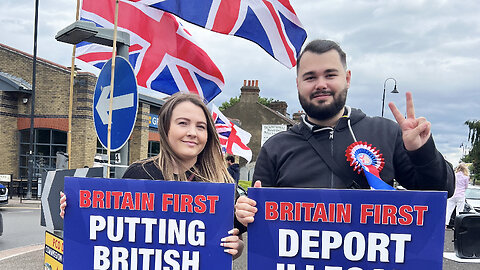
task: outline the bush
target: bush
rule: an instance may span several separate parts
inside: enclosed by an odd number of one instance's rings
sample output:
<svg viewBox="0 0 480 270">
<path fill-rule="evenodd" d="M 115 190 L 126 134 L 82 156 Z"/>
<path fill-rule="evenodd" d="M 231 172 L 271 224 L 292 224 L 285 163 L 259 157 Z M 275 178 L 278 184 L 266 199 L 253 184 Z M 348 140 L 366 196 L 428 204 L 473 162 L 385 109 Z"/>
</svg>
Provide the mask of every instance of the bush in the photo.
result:
<svg viewBox="0 0 480 270">
<path fill-rule="evenodd" d="M 250 188 L 251 186 L 251 182 L 249 181 L 243 180 L 239 180 L 239 183 L 238 183 L 240 187 L 241 185 L 242 189 L 243 187 L 246 192 L 249 186 Z"/>
</svg>

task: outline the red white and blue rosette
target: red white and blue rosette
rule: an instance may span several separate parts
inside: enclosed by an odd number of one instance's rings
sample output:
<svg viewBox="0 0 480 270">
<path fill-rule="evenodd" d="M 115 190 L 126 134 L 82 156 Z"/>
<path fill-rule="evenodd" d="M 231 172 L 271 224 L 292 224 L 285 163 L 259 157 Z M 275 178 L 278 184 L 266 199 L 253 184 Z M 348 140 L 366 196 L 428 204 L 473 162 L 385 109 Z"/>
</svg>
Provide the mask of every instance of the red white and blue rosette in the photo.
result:
<svg viewBox="0 0 480 270">
<path fill-rule="evenodd" d="M 394 188 L 386 183 L 380 178 L 379 173 L 383 168 L 384 164 L 384 160 L 381 153 L 374 147 L 370 144 L 363 142 L 359 141 L 352 144 L 347 148 L 346 153 L 347 161 L 349 161 L 354 170 L 358 172 L 359 174 L 363 171 L 371 188 L 377 190 L 394 190 Z"/>
</svg>

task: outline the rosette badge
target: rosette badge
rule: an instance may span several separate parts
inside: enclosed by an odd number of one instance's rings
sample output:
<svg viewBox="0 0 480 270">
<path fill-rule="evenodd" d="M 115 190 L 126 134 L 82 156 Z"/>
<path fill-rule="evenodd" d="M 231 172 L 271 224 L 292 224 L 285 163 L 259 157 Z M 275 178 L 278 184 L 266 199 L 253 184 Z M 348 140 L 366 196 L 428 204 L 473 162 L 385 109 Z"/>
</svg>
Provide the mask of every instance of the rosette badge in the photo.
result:
<svg viewBox="0 0 480 270">
<path fill-rule="evenodd" d="M 359 141 L 352 144 L 347 148 L 346 153 L 347 160 L 353 168 L 355 172 L 356 170 L 359 174 L 363 171 L 366 177 L 368 182 L 372 189 L 387 190 L 394 190 L 394 188 L 386 183 L 380 178 L 379 173 L 383 169 L 384 165 L 384 160 L 381 153 L 374 147 L 370 144 L 363 142 Z"/>
</svg>

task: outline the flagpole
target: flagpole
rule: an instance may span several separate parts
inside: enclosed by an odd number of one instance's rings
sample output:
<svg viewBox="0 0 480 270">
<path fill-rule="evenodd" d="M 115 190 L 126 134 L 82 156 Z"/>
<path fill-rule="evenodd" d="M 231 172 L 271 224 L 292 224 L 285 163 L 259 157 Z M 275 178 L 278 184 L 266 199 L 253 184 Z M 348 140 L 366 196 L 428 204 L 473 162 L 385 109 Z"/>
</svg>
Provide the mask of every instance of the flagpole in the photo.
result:
<svg viewBox="0 0 480 270">
<path fill-rule="evenodd" d="M 73 87 L 75 74 L 75 60 L 76 44 L 73 45 L 71 64 L 70 84 L 69 89 L 69 101 L 68 122 L 67 145 L 68 165 L 68 169 L 71 169 L 71 162 L 72 158 L 71 151 L 72 145 L 71 147 L 72 141 L 72 126 L 73 104 Z M 77 0 L 76 13 L 76 21 L 80 20 L 79 19 L 79 12 L 80 0 Z"/>
<path fill-rule="evenodd" d="M 107 178 L 111 177 L 110 176 L 110 166 L 111 138 L 112 115 L 113 102 L 114 80 L 115 68 L 116 46 L 117 36 L 118 14 L 119 4 L 119 0 L 114 0 L 116 4 L 115 6 L 114 27 L 113 45 L 111 71 L 111 78 L 110 89 L 109 114 L 108 127 L 107 140 L 107 161 L 108 159 L 107 168 Z"/>
</svg>

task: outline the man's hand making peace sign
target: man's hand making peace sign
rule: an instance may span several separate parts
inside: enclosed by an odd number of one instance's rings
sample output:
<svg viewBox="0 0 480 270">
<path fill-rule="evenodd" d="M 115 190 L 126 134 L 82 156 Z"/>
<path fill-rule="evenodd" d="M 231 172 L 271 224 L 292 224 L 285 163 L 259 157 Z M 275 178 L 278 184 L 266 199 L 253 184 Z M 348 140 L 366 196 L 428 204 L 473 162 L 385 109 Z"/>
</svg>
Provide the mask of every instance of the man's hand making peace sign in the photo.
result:
<svg viewBox="0 0 480 270">
<path fill-rule="evenodd" d="M 400 126 L 403 134 L 403 140 L 405 148 L 409 151 L 413 151 L 418 149 L 424 145 L 427 142 L 431 135 L 431 123 L 423 117 L 415 118 L 415 110 L 412 96 L 411 92 L 406 92 L 406 103 L 407 115 L 406 119 L 392 102 L 389 103 L 389 107 L 393 114 L 396 120 Z"/>
</svg>

